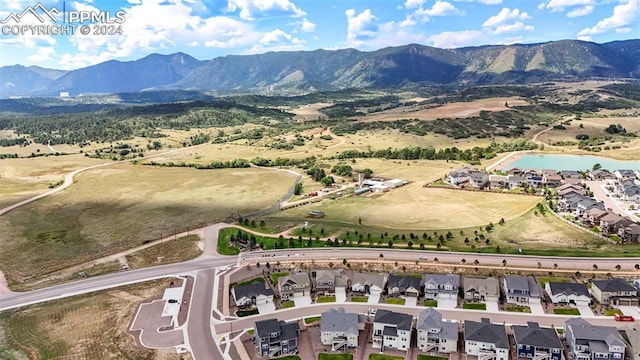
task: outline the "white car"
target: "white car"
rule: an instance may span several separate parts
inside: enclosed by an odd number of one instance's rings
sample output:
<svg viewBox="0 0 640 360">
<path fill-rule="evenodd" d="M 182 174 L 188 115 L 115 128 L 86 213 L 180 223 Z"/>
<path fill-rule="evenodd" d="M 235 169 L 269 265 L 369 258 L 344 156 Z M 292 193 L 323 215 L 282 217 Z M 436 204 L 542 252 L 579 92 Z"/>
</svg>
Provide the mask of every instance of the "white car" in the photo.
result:
<svg viewBox="0 0 640 360">
<path fill-rule="evenodd" d="M 428 260 L 428 257 L 426 256 L 423 256 L 419 257 L 419 260 Z"/>
</svg>

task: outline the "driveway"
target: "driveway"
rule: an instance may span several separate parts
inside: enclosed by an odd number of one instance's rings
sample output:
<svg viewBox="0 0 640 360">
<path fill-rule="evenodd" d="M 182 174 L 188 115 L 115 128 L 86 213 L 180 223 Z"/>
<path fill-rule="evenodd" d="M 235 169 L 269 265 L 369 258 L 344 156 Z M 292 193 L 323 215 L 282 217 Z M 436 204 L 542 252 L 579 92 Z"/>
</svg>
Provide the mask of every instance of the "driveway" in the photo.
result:
<svg viewBox="0 0 640 360">
<path fill-rule="evenodd" d="M 486 311 L 491 312 L 497 312 L 501 311 L 499 309 L 498 299 L 486 299 Z"/>
<path fill-rule="evenodd" d="M 380 299 L 380 294 L 369 294 L 368 300 L 367 303 L 370 304 L 378 304 Z"/>
<path fill-rule="evenodd" d="M 437 301 L 437 308 L 448 309 L 452 309 L 457 307 L 457 298 L 438 298 Z"/>
<path fill-rule="evenodd" d="M 584 305 L 576 305 L 576 307 L 579 311 L 581 316 L 594 316 L 593 312 L 588 304 Z"/>
<path fill-rule="evenodd" d="M 346 301 L 346 293 L 345 288 L 341 287 L 336 287 L 335 290 L 336 303 L 345 303 Z"/>
<path fill-rule="evenodd" d="M 308 295 L 304 296 L 294 297 L 293 300 L 296 308 L 297 307 L 305 307 L 311 305 L 312 303 L 311 297 Z"/>
<path fill-rule="evenodd" d="M 529 305 L 532 314 L 535 315 L 544 315 L 545 313 L 544 309 L 541 303 L 536 303 L 530 302 Z"/>
<path fill-rule="evenodd" d="M 404 296 L 401 298 L 405 299 L 405 306 L 410 306 L 414 307 L 417 306 L 417 299 L 416 297 L 408 296 Z"/>
<path fill-rule="evenodd" d="M 623 313 L 624 315 L 633 316 L 636 320 L 640 319 L 640 308 L 636 306 L 619 306 L 619 308 Z"/>
<path fill-rule="evenodd" d="M 256 306 L 259 312 L 259 314 L 266 314 L 274 312 L 276 310 L 275 305 L 273 302 L 266 302 L 268 303 L 258 304 Z"/>
</svg>

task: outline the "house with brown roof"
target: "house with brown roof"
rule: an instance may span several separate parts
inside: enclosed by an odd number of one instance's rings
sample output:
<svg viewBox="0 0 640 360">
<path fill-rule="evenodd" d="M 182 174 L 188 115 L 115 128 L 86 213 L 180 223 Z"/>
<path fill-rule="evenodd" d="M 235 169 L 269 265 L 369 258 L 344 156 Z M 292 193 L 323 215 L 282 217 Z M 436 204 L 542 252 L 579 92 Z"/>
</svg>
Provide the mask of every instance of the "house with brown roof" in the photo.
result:
<svg viewBox="0 0 640 360">
<path fill-rule="evenodd" d="M 303 271 L 297 271 L 293 272 L 287 276 L 281 277 L 278 280 L 278 287 L 280 292 L 280 296 L 282 300 L 287 300 L 293 298 L 293 297 L 306 296 L 310 295 L 311 291 L 311 280 L 308 273 Z"/>
<path fill-rule="evenodd" d="M 595 207 L 590 209 L 589 209 L 584 212 L 581 217 L 582 224 L 599 226 L 601 219 L 606 216 L 609 212 L 600 208 Z"/>
<path fill-rule="evenodd" d="M 630 219 L 611 212 L 610 211 L 607 215 L 601 218 L 599 226 L 600 230 L 604 235 L 613 234 L 617 234 L 619 229 L 622 227 L 625 227 L 636 223 Z"/>
<path fill-rule="evenodd" d="M 624 243 L 636 243 L 640 242 L 640 225 L 636 224 L 632 224 L 627 226 L 619 228 L 618 232 L 618 236 L 622 239 Z"/>
</svg>

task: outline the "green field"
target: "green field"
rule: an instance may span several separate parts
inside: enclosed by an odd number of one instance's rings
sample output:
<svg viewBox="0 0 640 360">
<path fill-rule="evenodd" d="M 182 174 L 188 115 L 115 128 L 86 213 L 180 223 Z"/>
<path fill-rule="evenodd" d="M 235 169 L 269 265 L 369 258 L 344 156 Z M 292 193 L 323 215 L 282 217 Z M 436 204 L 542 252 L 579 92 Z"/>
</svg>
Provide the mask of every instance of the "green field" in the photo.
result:
<svg viewBox="0 0 640 360">
<path fill-rule="evenodd" d="M 547 282 L 571 282 L 571 279 L 562 277 L 537 277 L 537 279 L 542 288 L 544 288 Z"/>
<path fill-rule="evenodd" d="M 66 190 L 15 210 L 0 218 L 0 241 L 3 245 L 0 249 L 0 261 L 10 283 L 19 282 L 26 279 L 139 245 L 149 241 L 219 221 L 233 214 L 246 213 L 273 206 L 292 185 L 294 178 L 271 170 L 253 169 L 241 169 L 201 170 L 182 168 L 169 169 L 127 164 L 119 164 L 105 168 L 101 168 L 78 175 L 76 184 Z"/>
<path fill-rule="evenodd" d="M 620 309 L 616 308 L 610 308 L 604 310 L 604 315 L 609 316 L 614 316 L 615 314 L 622 315 L 620 316 L 624 315 L 623 313 Z"/>
<path fill-rule="evenodd" d="M 244 310 L 240 310 L 236 311 L 236 316 L 240 317 L 244 317 L 254 315 L 260 314 L 257 308 L 254 309 Z"/>
<path fill-rule="evenodd" d="M 529 306 L 513 305 L 509 305 L 506 307 L 506 311 L 511 312 L 531 313 L 531 310 Z"/>
<path fill-rule="evenodd" d="M 402 298 L 387 298 L 385 301 L 386 304 L 405 305 L 406 300 Z"/>
<path fill-rule="evenodd" d="M 424 299 L 423 306 L 433 307 L 437 307 L 438 302 L 435 300 L 427 299 L 429 300 L 425 300 Z"/>
<path fill-rule="evenodd" d="M 365 303 L 368 301 L 369 297 L 367 296 L 352 296 L 350 300 L 352 302 Z"/>
<path fill-rule="evenodd" d="M 482 303 L 464 303 L 463 305 L 463 309 L 484 310 L 486 310 L 486 304 Z"/>
<path fill-rule="evenodd" d="M 320 316 L 316 316 L 314 317 L 308 317 L 304 319 L 305 324 L 310 324 L 314 322 L 318 321 L 322 318 Z"/>
<path fill-rule="evenodd" d="M 264 277 L 257 277 L 248 280 L 236 283 L 235 286 L 240 286 L 249 285 L 256 282 L 265 283 L 265 281 Z"/>
<path fill-rule="evenodd" d="M 331 303 L 336 301 L 336 297 L 334 296 L 319 296 L 316 302 L 319 303 Z"/>
<path fill-rule="evenodd" d="M 289 272 L 279 272 L 277 273 L 273 273 L 269 275 L 273 284 L 277 284 L 279 278 L 284 277 L 289 275 Z"/>
<path fill-rule="evenodd" d="M 370 354 L 368 359 L 371 360 L 404 360 L 404 357 L 398 356 L 394 356 L 382 354 L 377 354 L 373 353 L 375 354 Z"/>
<path fill-rule="evenodd" d="M 282 301 L 281 304 L 281 308 L 283 309 L 295 307 L 295 303 L 292 301 Z"/>
<path fill-rule="evenodd" d="M 433 356 L 429 355 L 419 354 L 418 353 L 417 360 L 448 360 L 448 358 L 446 357 Z"/>
<path fill-rule="evenodd" d="M 336 354 L 320 353 L 318 356 L 318 360 L 353 360 L 353 355 L 351 354 L 346 353 L 340 354 Z"/>
<path fill-rule="evenodd" d="M 580 313 L 578 309 L 576 308 L 554 308 L 553 310 L 554 314 L 561 315 L 580 315 Z"/>
<path fill-rule="evenodd" d="M 303 236 L 301 240 L 298 236 L 280 239 L 280 238 L 265 236 L 255 236 L 257 245 L 262 245 L 264 249 L 289 248 L 298 248 L 309 247 L 309 236 Z M 231 235 L 236 236 L 239 231 L 245 232 L 235 228 L 226 228 L 219 231 L 219 239 L 217 247 L 218 253 L 225 255 L 237 255 L 240 250 L 230 242 Z M 312 247 L 321 247 L 326 246 L 326 242 L 321 240 L 319 241 L 315 240 L 315 236 L 313 236 L 311 242 Z"/>
</svg>

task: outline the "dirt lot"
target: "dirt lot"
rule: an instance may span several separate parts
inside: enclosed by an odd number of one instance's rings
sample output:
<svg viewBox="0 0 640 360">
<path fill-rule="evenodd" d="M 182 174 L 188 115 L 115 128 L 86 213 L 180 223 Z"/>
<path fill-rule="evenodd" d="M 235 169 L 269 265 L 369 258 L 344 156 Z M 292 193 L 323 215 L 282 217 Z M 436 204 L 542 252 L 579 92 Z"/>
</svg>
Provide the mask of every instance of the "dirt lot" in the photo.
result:
<svg viewBox="0 0 640 360">
<path fill-rule="evenodd" d="M 515 106 L 528 105 L 528 102 L 522 99 L 514 97 L 500 97 L 498 98 L 492 98 L 476 100 L 468 102 L 462 102 L 448 103 L 441 106 L 428 108 L 418 105 L 407 108 L 405 107 L 394 109 L 368 116 L 358 118 L 358 120 L 367 122 L 378 121 L 391 121 L 401 119 L 435 120 L 439 118 L 464 118 L 476 116 L 483 110 L 490 111 L 503 111 L 509 109 L 505 105 L 507 102 L 509 106 Z"/>
</svg>

